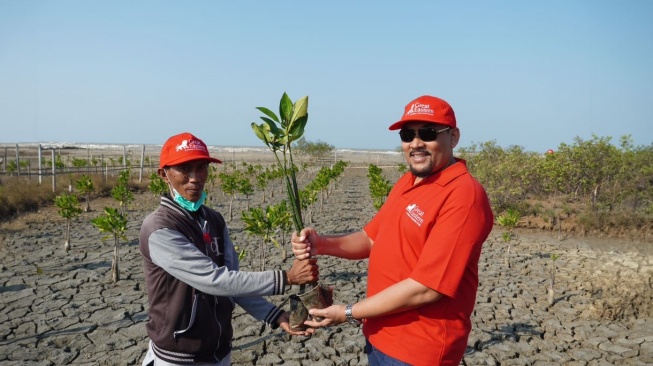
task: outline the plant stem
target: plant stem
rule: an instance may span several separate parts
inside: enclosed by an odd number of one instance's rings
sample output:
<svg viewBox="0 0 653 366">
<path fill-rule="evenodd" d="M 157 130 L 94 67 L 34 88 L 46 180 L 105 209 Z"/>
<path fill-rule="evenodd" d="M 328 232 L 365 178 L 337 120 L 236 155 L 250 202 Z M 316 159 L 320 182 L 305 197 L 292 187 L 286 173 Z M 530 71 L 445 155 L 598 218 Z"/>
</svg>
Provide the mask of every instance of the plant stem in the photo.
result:
<svg viewBox="0 0 653 366">
<path fill-rule="evenodd" d="M 293 193 L 294 199 L 294 204 L 296 208 L 296 212 L 298 219 L 303 229 L 303 223 L 301 213 L 301 206 L 297 184 L 295 169 L 291 148 L 292 147 L 288 146 L 288 150 L 290 159 L 290 163 Z"/>
<path fill-rule="evenodd" d="M 289 201 L 293 215 L 293 221 L 295 228 L 298 234 L 303 228 L 303 223 L 301 215 L 301 211 L 298 206 L 299 202 L 298 195 L 295 195 L 295 191 L 292 186 L 289 175 L 288 171 L 287 162 L 287 158 L 284 152 L 284 161 L 282 164 L 276 152 L 277 151 L 273 151 L 276 159 L 279 165 L 283 171 L 284 179 L 286 184 L 286 188 L 288 195 Z"/>
</svg>

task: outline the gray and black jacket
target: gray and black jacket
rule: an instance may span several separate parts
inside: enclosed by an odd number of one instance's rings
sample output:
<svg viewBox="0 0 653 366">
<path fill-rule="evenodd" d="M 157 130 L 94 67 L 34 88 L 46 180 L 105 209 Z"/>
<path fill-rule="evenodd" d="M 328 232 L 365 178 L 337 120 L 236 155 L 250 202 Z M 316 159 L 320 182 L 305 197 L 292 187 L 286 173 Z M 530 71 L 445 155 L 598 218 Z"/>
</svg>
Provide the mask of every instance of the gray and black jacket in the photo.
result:
<svg viewBox="0 0 653 366">
<path fill-rule="evenodd" d="M 284 311 L 259 296 L 278 295 L 285 293 L 285 275 L 282 271 L 240 272 L 236 253 L 223 217 L 215 211 L 205 206 L 193 213 L 181 208 L 168 195 L 164 195 L 158 208 L 146 217 L 140 230 L 140 249 L 144 263 L 145 279 L 149 305 L 149 318 L 146 328 L 157 357 L 172 363 L 217 362 L 230 352 L 233 332 L 231 324 L 232 312 L 236 303 L 251 315 L 273 327 L 277 328 L 277 319 Z"/>
</svg>

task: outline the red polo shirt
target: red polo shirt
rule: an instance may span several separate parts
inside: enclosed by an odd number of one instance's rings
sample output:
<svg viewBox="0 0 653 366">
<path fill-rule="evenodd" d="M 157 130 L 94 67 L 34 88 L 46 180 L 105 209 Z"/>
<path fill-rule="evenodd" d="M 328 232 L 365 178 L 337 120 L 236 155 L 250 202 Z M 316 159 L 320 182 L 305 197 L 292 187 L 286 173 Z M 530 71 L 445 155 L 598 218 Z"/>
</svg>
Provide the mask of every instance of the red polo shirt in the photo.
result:
<svg viewBox="0 0 653 366">
<path fill-rule="evenodd" d="M 381 209 L 363 229 L 374 242 L 369 259 L 367 298 L 408 277 L 442 294 L 442 298 L 435 302 L 418 308 L 394 314 L 366 319 L 364 326 L 364 334 L 374 346 L 386 354 L 413 365 L 458 365 L 464 353 L 471 328 L 470 316 L 474 306 L 478 282 L 478 262 L 482 245 L 493 227 L 493 215 L 485 190 L 468 172 L 464 160 L 457 158 L 457 163 L 413 186 L 415 178 L 411 173 L 407 173 L 398 180 Z"/>
</svg>

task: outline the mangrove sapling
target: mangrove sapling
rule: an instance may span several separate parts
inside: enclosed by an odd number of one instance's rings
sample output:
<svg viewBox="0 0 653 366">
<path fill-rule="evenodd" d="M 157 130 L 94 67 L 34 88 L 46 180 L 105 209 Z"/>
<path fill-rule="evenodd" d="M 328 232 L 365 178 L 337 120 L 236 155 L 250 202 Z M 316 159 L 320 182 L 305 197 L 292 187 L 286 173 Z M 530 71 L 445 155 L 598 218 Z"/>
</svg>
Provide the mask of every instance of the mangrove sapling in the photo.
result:
<svg viewBox="0 0 653 366">
<path fill-rule="evenodd" d="M 302 215 L 302 208 L 296 174 L 297 168 L 294 162 L 292 151 L 292 144 L 303 136 L 308 119 L 308 96 L 302 97 L 293 103 L 289 96 L 284 92 L 279 104 L 279 117 L 268 108 L 262 107 L 256 108 L 265 115 L 259 118 L 265 123 L 259 124 L 252 122 L 251 126 L 257 137 L 263 141 L 274 154 L 277 165 L 282 172 L 282 177 L 285 181 L 288 202 L 290 206 L 295 230 L 298 234 L 304 227 Z M 291 327 L 296 328 L 304 328 L 304 323 L 306 313 L 305 304 L 301 305 L 305 308 L 300 310 L 299 303 L 291 300 Z M 302 298 L 302 302 L 306 301 L 311 303 L 311 307 L 323 307 L 327 305 L 323 302 L 319 304 L 313 304 L 313 299 L 305 299 L 315 293 L 320 293 L 323 288 L 316 283 L 312 283 L 310 292 L 305 292 L 305 285 L 300 286 L 301 297 L 305 294 L 309 295 Z"/>
<path fill-rule="evenodd" d="M 508 230 L 502 233 L 502 238 L 508 245 L 506 253 L 505 262 L 506 266 L 509 268 L 511 267 L 510 258 L 510 253 L 512 240 L 514 237 L 513 229 L 514 229 L 521 218 L 521 215 L 517 209 L 509 208 L 505 213 L 497 217 L 497 223 Z"/>
<path fill-rule="evenodd" d="M 94 185 L 92 180 L 87 174 L 83 174 L 80 179 L 76 181 L 75 185 L 77 190 L 84 195 L 86 203 L 85 207 L 84 212 L 90 212 L 90 195 L 94 189 Z"/>
<path fill-rule="evenodd" d="M 169 191 L 169 188 L 167 184 L 164 179 L 160 177 L 157 173 L 152 173 L 150 176 L 150 182 L 148 186 L 149 191 L 157 198 Z M 155 203 L 158 205 L 158 199 Z"/>
<path fill-rule="evenodd" d="M 294 226 L 297 233 L 304 228 L 301 212 L 301 206 L 296 176 L 297 167 L 293 164 L 292 143 L 302 137 L 308 118 L 308 96 L 298 99 L 294 104 L 285 92 L 281 99 L 279 107 L 279 117 L 269 109 L 264 107 L 256 107 L 266 116 L 261 116 L 262 124 L 250 123 L 255 135 L 268 146 L 275 156 L 277 164 L 282 173 L 282 177 L 285 181 L 287 194 L 293 217 Z M 279 152 L 282 154 L 280 159 Z"/>
<path fill-rule="evenodd" d="M 119 203 L 120 211 L 121 215 L 126 215 L 129 203 L 133 202 L 134 198 L 133 194 L 130 190 L 128 185 L 130 177 L 130 170 L 124 170 L 119 173 L 119 177 L 116 185 L 112 188 L 111 192 L 111 196 Z"/>
<path fill-rule="evenodd" d="M 334 177 L 334 173 L 332 169 L 328 167 L 322 167 L 318 172 L 315 178 L 311 183 L 311 185 L 314 185 L 314 189 L 319 193 L 320 201 L 320 212 L 322 212 L 323 207 L 324 203 L 325 193 L 328 198 L 328 193 L 329 185 L 331 181 Z"/>
<path fill-rule="evenodd" d="M 127 229 L 127 218 L 116 209 L 107 207 L 105 207 L 103 215 L 91 220 L 92 224 L 102 233 L 106 233 L 108 234 L 101 239 L 105 240 L 112 237 L 114 240 L 114 252 L 111 270 L 111 274 L 112 282 L 116 282 L 120 280 L 119 265 L 119 239 L 128 240 L 124 234 Z"/>
<path fill-rule="evenodd" d="M 267 190 L 269 186 L 269 182 L 273 179 L 273 176 L 268 168 L 265 169 L 267 170 L 259 172 L 255 177 L 256 182 L 256 186 L 262 193 L 262 204 L 266 204 L 266 190 Z"/>
<path fill-rule="evenodd" d="M 207 197 L 206 201 L 209 202 L 213 202 L 213 197 L 212 192 L 214 192 L 215 184 L 218 179 L 217 168 L 217 167 L 213 165 L 209 165 L 205 188 L 204 189 L 207 195 Z"/>
<path fill-rule="evenodd" d="M 292 231 L 292 221 L 291 214 L 288 210 L 287 204 L 285 200 L 282 200 L 281 202 L 273 206 L 274 214 L 276 218 L 274 222 L 275 226 L 281 233 L 281 244 L 286 243 L 286 234 Z M 287 251 L 284 245 L 280 245 L 281 253 L 281 260 L 284 261 L 287 259 Z"/>
<path fill-rule="evenodd" d="M 548 293 L 548 303 L 550 306 L 554 305 L 555 301 L 555 293 L 554 289 L 555 279 L 555 275 L 557 270 L 556 261 L 559 257 L 559 255 L 551 252 L 550 256 L 551 262 L 552 260 L 552 265 L 550 273 Z"/>
<path fill-rule="evenodd" d="M 217 172 L 217 167 L 213 165 L 209 165 L 209 168 L 207 177 L 206 182 L 211 189 L 215 188 L 215 184 L 217 180 L 218 177 Z"/>
<path fill-rule="evenodd" d="M 374 207 L 378 211 L 381 207 L 385 201 L 388 195 L 392 188 L 390 181 L 383 177 L 381 169 L 377 165 L 373 164 L 369 164 L 367 177 L 369 178 L 369 187 L 370 195 L 372 199 Z"/>
<path fill-rule="evenodd" d="M 313 212 L 312 205 L 317 199 L 318 192 L 315 187 L 310 184 L 303 189 L 299 191 L 299 196 L 301 204 L 301 207 L 307 218 L 308 224 L 313 224 Z"/>
<path fill-rule="evenodd" d="M 221 182 L 221 188 L 224 193 L 229 196 L 229 217 L 230 221 L 233 220 L 233 213 L 232 209 L 234 200 L 238 191 L 240 185 L 241 175 L 240 171 L 235 170 L 231 173 L 227 173 L 225 172 L 218 174 Z"/>
<path fill-rule="evenodd" d="M 65 238 L 64 249 L 67 254 L 71 247 L 70 243 L 70 239 L 71 223 L 73 218 L 81 214 L 82 210 L 79 204 L 78 200 L 76 196 L 72 194 L 63 194 L 55 197 L 55 205 L 59 208 L 58 212 L 66 221 Z"/>
<path fill-rule="evenodd" d="M 281 191 L 283 191 L 285 182 L 283 178 L 283 172 L 279 167 L 275 166 L 270 170 L 270 194 L 269 196 L 271 199 L 274 198 L 275 188 L 277 188 Z"/>
<path fill-rule="evenodd" d="M 253 186 L 247 175 L 240 174 L 240 178 L 238 181 L 237 189 L 239 193 L 245 196 L 246 204 L 246 209 L 249 210 L 249 198 L 254 192 Z"/>
<path fill-rule="evenodd" d="M 266 251 L 265 244 L 270 243 L 274 243 L 278 248 L 280 245 L 273 236 L 274 230 L 276 225 L 275 221 L 276 219 L 274 209 L 270 206 L 266 206 L 265 211 L 258 207 L 249 209 L 242 212 L 241 218 L 245 225 L 244 229 L 248 234 L 262 237 L 263 241 L 259 246 L 260 271 L 265 271 Z"/>
</svg>

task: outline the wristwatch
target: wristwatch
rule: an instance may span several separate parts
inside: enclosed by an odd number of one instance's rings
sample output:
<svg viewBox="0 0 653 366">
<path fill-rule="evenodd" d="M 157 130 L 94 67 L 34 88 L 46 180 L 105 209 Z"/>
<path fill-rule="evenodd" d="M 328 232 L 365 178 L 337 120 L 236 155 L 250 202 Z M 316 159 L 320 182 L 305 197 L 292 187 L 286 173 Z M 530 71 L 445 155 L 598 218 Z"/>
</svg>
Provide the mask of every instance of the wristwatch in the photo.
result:
<svg viewBox="0 0 653 366">
<path fill-rule="evenodd" d="M 360 323 L 360 321 L 354 318 L 352 314 L 352 309 L 353 305 L 352 304 L 348 304 L 345 308 L 345 316 L 348 323 L 355 325 L 359 325 Z"/>
</svg>

